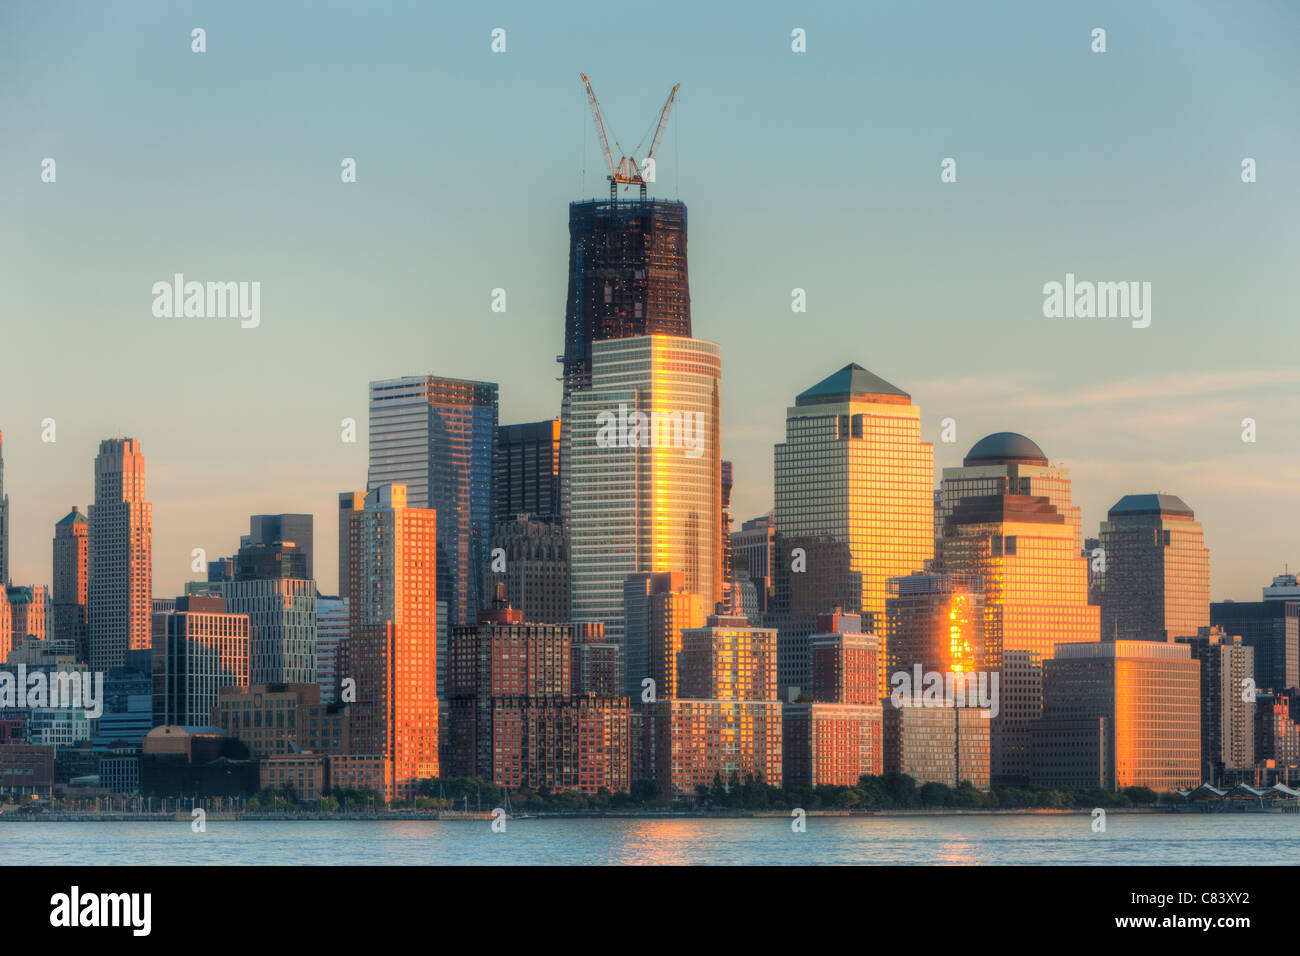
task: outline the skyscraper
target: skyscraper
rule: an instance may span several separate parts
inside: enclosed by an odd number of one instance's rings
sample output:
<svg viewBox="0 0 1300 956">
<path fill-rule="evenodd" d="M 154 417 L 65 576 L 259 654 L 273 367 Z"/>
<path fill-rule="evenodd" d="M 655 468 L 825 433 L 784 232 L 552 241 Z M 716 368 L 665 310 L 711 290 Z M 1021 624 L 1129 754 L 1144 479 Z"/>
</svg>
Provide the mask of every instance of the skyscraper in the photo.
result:
<svg viewBox="0 0 1300 956">
<path fill-rule="evenodd" d="M 677 201 L 657 200 L 621 201 L 614 199 L 570 203 L 570 246 L 564 353 L 557 359 L 563 362 L 563 398 L 561 410 L 560 485 L 561 518 L 567 522 L 571 503 L 572 425 L 571 393 L 591 387 L 594 342 L 647 335 L 692 336 L 687 258 L 687 217 L 685 205 Z"/>
<path fill-rule="evenodd" d="M 1044 496 L 1072 530 L 1081 550 L 1082 540 L 1080 509 L 1072 504 L 1071 481 L 1068 469 L 1050 464 L 1036 443 L 1020 433 L 998 432 L 987 436 L 971 447 L 960 468 L 944 468 L 941 485 L 936 498 L 936 538 L 942 536 L 944 523 L 960 503 L 968 498 L 996 495 Z"/>
<path fill-rule="evenodd" d="M 147 650 L 151 647 L 152 579 L 152 504 L 145 500 L 145 461 L 139 441 L 132 438 L 102 440 L 95 462 L 94 503 L 89 507 L 88 564 L 88 635 L 90 666 L 95 672 L 125 665 L 127 651 Z"/>
<path fill-rule="evenodd" d="M 348 601 L 337 597 L 319 596 L 316 606 L 316 675 L 314 679 L 321 687 L 320 695 L 322 703 L 331 704 L 336 702 L 339 678 L 347 675 L 340 673 L 338 667 L 340 646 L 346 642 L 348 635 L 349 612 Z"/>
<path fill-rule="evenodd" d="M 573 394 L 571 517 L 569 523 L 573 619 L 603 622 L 609 640 L 621 644 L 623 627 L 622 589 L 628 575 L 637 572 L 681 571 L 685 589 L 701 596 L 710 609 L 721 599 L 721 510 L 719 420 L 720 350 L 716 344 L 689 338 L 654 335 L 593 342 L 591 389 Z"/>
<path fill-rule="evenodd" d="M 860 615 L 834 612 L 818 616 L 817 633 L 810 638 L 811 699 L 782 703 L 784 780 L 787 786 L 856 786 L 862 775 L 877 775 L 883 772 L 883 721 L 877 686 L 879 643 L 876 637 L 862 632 Z"/>
<path fill-rule="evenodd" d="M 404 483 L 410 508 L 436 510 L 438 517 L 438 582 L 440 599 L 447 601 L 451 625 L 472 624 L 484 603 L 482 588 L 494 522 L 492 474 L 498 415 L 497 384 L 426 375 L 370 382 L 370 450 L 368 491 L 389 483 Z"/>
<path fill-rule="evenodd" d="M 70 512 L 56 523 L 53 541 L 53 582 L 52 591 L 54 638 L 72 651 L 77 661 L 84 663 L 88 659 L 87 619 L 89 523 L 74 505 Z"/>
<path fill-rule="evenodd" d="M 350 554 L 349 522 L 353 514 L 364 507 L 365 492 L 339 492 L 338 507 L 338 597 L 346 601 L 349 596 L 348 591 L 350 580 L 349 558 Z"/>
<path fill-rule="evenodd" d="M 1049 468 L 1047 458 L 1033 441 L 1014 433 L 996 433 L 976 442 L 960 468 L 945 468 L 941 485 L 943 521 L 936 557 L 937 571 L 981 577 L 984 587 L 983 667 L 1000 672 L 1000 707 L 991 727 L 991 773 L 994 784 L 1026 780 L 1030 772 L 1030 730 L 1041 714 L 1042 665 L 1065 643 L 1098 641 L 1098 607 L 1088 604 L 1088 561 L 1082 554 L 1077 528 L 1070 516 L 1068 471 Z M 1064 514 L 1053 502 L 1053 498 L 1067 508 Z M 1034 483 L 1049 478 L 1048 487 Z"/>
<path fill-rule="evenodd" d="M 961 574 L 916 574 L 891 580 L 886 613 L 890 675 L 912 672 L 918 663 L 924 672 L 977 674 L 989 669 L 990 663 L 986 654 L 983 581 L 977 576 Z"/>
<path fill-rule="evenodd" d="M 864 616 L 863 628 L 882 637 L 888 579 L 923 570 L 933 554 L 933 445 L 921 440 L 920 412 L 908 394 L 856 364 L 850 364 L 798 395 L 794 406 L 787 409 L 786 441 L 775 446 L 774 620 L 781 631 L 779 679 L 783 695 L 790 686 L 808 687 L 806 643 L 818 616 L 836 607 Z M 888 696 L 882 646 L 879 679 L 881 697 Z"/>
<path fill-rule="evenodd" d="M 592 373 L 593 343 L 604 340 L 655 335 L 690 337 L 692 333 L 687 255 L 687 213 L 684 203 L 669 200 L 627 201 L 594 200 L 570 203 L 570 240 L 569 277 L 566 310 L 564 365 L 565 394 L 588 386 Z"/>
<path fill-rule="evenodd" d="M 1205 548 L 1201 524 L 1195 521 L 1193 511 L 1177 496 L 1165 494 L 1124 495 L 1109 511 L 1107 520 L 1101 524 L 1100 543 L 1107 562 L 1101 608 L 1101 639 L 1169 641 L 1179 637 L 1195 636 L 1200 628 L 1210 626 L 1209 595 L 1209 551 Z"/>
<path fill-rule="evenodd" d="M 685 588 L 683 572 L 639 572 L 628 576 L 624 584 L 623 642 L 625 666 L 625 689 L 628 696 L 639 705 L 647 678 L 653 681 L 654 699 L 672 698 L 677 694 L 677 664 L 684 629 L 702 627 L 708 616 L 708 606 L 702 596 Z"/>
<path fill-rule="evenodd" d="M 363 509 L 350 515 L 348 675 L 355 678 L 356 702 L 353 708 L 352 745 L 354 754 L 375 756 L 383 761 L 385 797 L 412 798 L 420 779 L 438 776 L 437 617 L 436 549 L 437 517 L 432 509 L 408 507 L 404 484 L 383 484 L 366 494 Z"/>
<path fill-rule="evenodd" d="M 738 570 L 746 570 L 757 592 L 760 608 L 764 613 L 767 609 L 772 576 L 771 572 L 775 528 L 774 513 L 743 521 L 740 530 L 730 534 L 731 546 Z"/>
</svg>

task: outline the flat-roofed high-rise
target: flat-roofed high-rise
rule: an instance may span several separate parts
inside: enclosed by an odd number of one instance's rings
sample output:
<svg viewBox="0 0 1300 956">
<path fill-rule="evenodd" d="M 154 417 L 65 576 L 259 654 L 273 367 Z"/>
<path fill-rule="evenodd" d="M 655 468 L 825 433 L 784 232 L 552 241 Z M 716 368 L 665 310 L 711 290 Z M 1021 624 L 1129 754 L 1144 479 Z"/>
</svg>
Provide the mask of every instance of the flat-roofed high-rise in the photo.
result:
<svg viewBox="0 0 1300 956">
<path fill-rule="evenodd" d="M 701 596 L 708 608 L 722 599 L 721 484 L 719 431 L 720 347 L 714 343 L 663 334 L 594 342 L 592 388 L 573 394 L 572 471 L 572 508 L 569 522 L 573 620 L 603 622 L 610 642 L 622 643 L 624 581 L 635 572 L 681 571 L 684 589 Z"/>
<path fill-rule="evenodd" d="M 131 438 L 102 440 L 94 467 L 94 502 L 89 506 L 88 565 L 88 627 L 89 663 L 93 672 L 123 666 L 128 651 L 147 650 L 151 647 L 152 615 L 152 504 L 145 500 L 145 461 L 139 440 Z"/>
<path fill-rule="evenodd" d="M 436 515 L 430 509 L 408 507 L 404 485 L 386 484 L 367 492 L 362 510 L 351 513 L 348 523 L 350 547 L 349 629 L 346 676 L 355 678 L 356 698 L 351 732 L 354 752 L 383 759 L 385 797 L 412 798 L 420 779 L 439 776 L 439 704 L 437 696 L 437 590 L 435 568 Z"/>
<path fill-rule="evenodd" d="M 370 453 L 367 491 L 394 482 L 406 486 L 408 507 L 438 512 L 438 582 L 440 599 L 447 602 L 451 625 L 472 624 L 484 603 L 482 588 L 493 529 L 492 473 L 498 414 L 497 384 L 424 375 L 370 382 Z"/>
</svg>

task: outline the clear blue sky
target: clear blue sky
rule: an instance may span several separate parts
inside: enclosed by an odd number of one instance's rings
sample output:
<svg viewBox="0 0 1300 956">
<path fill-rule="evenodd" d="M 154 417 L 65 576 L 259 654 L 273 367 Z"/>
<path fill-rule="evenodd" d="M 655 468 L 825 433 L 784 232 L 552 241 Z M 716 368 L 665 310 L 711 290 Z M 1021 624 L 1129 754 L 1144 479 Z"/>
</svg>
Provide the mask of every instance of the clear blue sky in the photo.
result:
<svg viewBox="0 0 1300 956">
<path fill-rule="evenodd" d="M 710 4 L 8 3 L 0 5 L 0 417 L 12 514 L 14 582 L 48 583 L 53 522 L 91 497 L 93 456 L 102 437 L 129 435 L 142 440 L 154 513 L 155 594 L 174 595 L 190 575 L 191 548 L 231 554 L 251 512 L 315 511 L 321 590 L 334 590 L 335 493 L 365 486 L 367 381 L 426 372 L 500 382 L 502 422 L 549 418 L 558 408 L 567 258 L 567 202 L 606 190 L 579 72 L 590 74 L 613 132 L 629 147 L 650 126 L 673 82 L 682 87 L 660 154 L 657 193 L 687 202 L 695 334 L 723 345 L 723 453 L 736 462 L 738 520 L 771 507 L 772 448 L 796 392 L 854 360 L 914 395 L 940 470 L 991 430 L 1024 431 L 1070 470 L 1088 534 L 1123 493 L 1179 493 L 1205 523 L 1214 598 L 1253 599 L 1286 560 L 1299 565 L 1300 420 L 1296 264 L 1300 259 L 1300 6 L 1293 3 L 1106 3 Z M 196 280 L 260 280 L 262 327 L 244 330 L 233 320 L 153 318 L 151 285 L 179 271 Z M 1043 318 L 1041 287 L 1070 271 L 1085 279 L 1151 281 L 1153 324 Z M 361 424 L 356 445 L 338 440 L 343 416 Z M 807 289 L 808 314 L 791 315 L 791 288 Z M 357 159 L 358 183 L 340 183 L 341 158 Z M 957 159 L 958 182 L 939 183 L 942 158 Z M 942 418 L 956 418 L 958 442 L 939 443 Z M 190 53 L 191 28 L 207 30 L 207 53 Z M 488 310 L 493 287 L 507 289 L 507 313 Z M 507 53 L 489 52 L 492 28 L 507 30 Z M 1241 418 L 1257 419 L 1258 442 L 1241 442 Z M 1239 164 L 1255 157 L 1259 182 L 1242 184 Z M 1090 52 L 1092 28 L 1107 29 L 1107 53 Z M 807 30 L 807 53 L 790 52 L 792 28 Z M 42 158 L 57 160 L 57 183 L 40 182 Z M 57 442 L 39 441 L 45 417 L 57 420 Z"/>
</svg>

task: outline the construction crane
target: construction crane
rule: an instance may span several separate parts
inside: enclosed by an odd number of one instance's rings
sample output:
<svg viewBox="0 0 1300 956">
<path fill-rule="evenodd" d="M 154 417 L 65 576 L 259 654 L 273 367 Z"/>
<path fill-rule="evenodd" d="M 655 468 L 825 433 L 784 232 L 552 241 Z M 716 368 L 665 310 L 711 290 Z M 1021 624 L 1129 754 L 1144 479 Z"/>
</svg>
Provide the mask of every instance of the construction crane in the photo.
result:
<svg viewBox="0 0 1300 956">
<path fill-rule="evenodd" d="M 674 85 L 663 107 L 646 160 L 639 164 L 634 155 L 622 155 L 616 165 L 613 159 L 596 96 L 587 75 L 582 72 L 581 77 L 584 83 L 609 174 L 611 201 L 617 202 L 618 184 L 639 186 L 641 201 L 647 198 L 647 183 L 642 174 L 644 168 L 653 169 L 654 161 L 680 84 Z M 615 139 L 615 144 L 622 154 L 622 147 Z"/>
</svg>

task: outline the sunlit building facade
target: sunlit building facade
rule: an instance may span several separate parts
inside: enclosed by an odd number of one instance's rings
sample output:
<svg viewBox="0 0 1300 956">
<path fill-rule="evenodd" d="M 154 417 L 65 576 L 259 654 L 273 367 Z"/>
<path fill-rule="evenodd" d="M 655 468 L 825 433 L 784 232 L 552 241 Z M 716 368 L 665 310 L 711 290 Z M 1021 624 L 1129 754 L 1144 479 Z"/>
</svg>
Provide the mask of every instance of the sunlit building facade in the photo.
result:
<svg viewBox="0 0 1300 956">
<path fill-rule="evenodd" d="M 646 708 L 648 754 L 644 760 L 661 796 L 695 797 L 699 786 L 710 787 L 719 779 L 726 785 L 752 777 L 778 787 L 783 779 L 782 704 L 776 697 L 776 632 L 771 629 L 746 627 L 743 619 L 717 614 L 708 616 L 704 627 L 685 630 L 677 663 L 681 679 L 675 699 L 661 699 Z"/>
<path fill-rule="evenodd" d="M 782 702 L 784 783 L 785 787 L 857 786 L 863 775 L 877 776 L 883 773 L 883 738 L 882 707 L 879 703 L 855 705 L 811 702 L 792 703 Z"/>
<path fill-rule="evenodd" d="M 654 700 L 677 697 L 679 652 L 682 648 L 683 633 L 686 629 L 704 627 L 710 609 L 704 597 L 685 588 L 682 572 L 659 572 L 648 575 L 632 574 L 625 584 L 625 647 L 635 656 L 635 670 L 629 668 L 625 674 L 625 686 L 629 697 L 638 702 L 647 688 L 643 681 L 648 677 L 652 682 Z"/>
<path fill-rule="evenodd" d="M 1115 789 L 1134 786 L 1148 787 L 1158 793 L 1197 787 L 1201 782 L 1201 667 L 1186 643 L 1122 641 L 1062 644 L 1043 666 L 1043 717 L 1034 734 L 1034 783 L 1047 786 L 1082 786 Z"/>
<path fill-rule="evenodd" d="M 779 680 L 783 694 L 789 686 L 809 686 L 807 643 L 818 615 L 837 607 L 864 616 L 864 627 L 882 637 L 888 579 L 923 570 L 933 555 L 933 445 L 921 440 L 920 410 L 906 393 L 856 364 L 850 364 L 797 396 L 795 405 L 787 409 L 785 442 L 775 446 L 775 530 L 772 559 L 775 588 L 772 619 L 781 630 Z M 877 678 L 880 694 L 888 696 L 883 653 Z"/>
<path fill-rule="evenodd" d="M 924 672 L 978 673 L 990 669 L 986 658 L 983 583 L 978 575 L 960 574 L 918 573 L 891 580 L 886 612 L 889 657 L 888 670 L 891 675 L 901 672 L 911 673 L 918 663 Z"/>
<path fill-rule="evenodd" d="M 883 726 L 877 686 L 879 643 L 876 636 L 862 632 L 860 615 L 834 612 L 818 616 L 816 632 L 809 640 L 811 698 L 783 702 L 783 765 L 786 786 L 856 786 L 863 775 L 878 775 L 883 772 Z"/>
<path fill-rule="evenodd" d="M 128 651 L 149 650 L 151 641 L 152 587 L 152 504 L 145 500 L 145 461 L 139 440 L 130 438 L 102 440 L 94 465 L 94 499 L 89 509 L 88 560 L 88 638 L 90 667 L 97 672 L 124 665 Z"/>
<path fill-rule="evenodd" d="M 824 703 L 862 705 L 878 703 L 877 675 L 879 671 L 880 642 L 875 635 L 863 633 L 861 615 L 834 612 L 818 616 L 816 632 L 809 640 L 810 674 L 810 688 L 813 701 Z"/>
<path fill-rule="evenodd" d="M 1105 555 L 1106 574 L 1101 606 L 1101 639 L 1166 641 L 1196 635 L 1201 627 L 1210 626 L 1209 557 L 1200 523 L 1195 521 L 1193 511 L 1177 496 L 1166 494 L 1126 495 L 1109 510 L 1107 520 L 1101 524 L 1100 545 Z"/>
<path fill-rule="evenodd" d="M 964 499 L 996 495 L 1020 495 L 1046 498 L 1073 531 L 1082 549 L 1081 510 L 1072 504 L 1072 484 L 1068 469 L 1050 464 L 1037 444 L 1022 434 L 1001 431 L 985 437 L 973 446 L 963 460 L 962 466 L 944 469 L 936 505 L 936 539 L 942 537 L 944 522 Z"/>
<path fill-rule="evenodd" d="M 720 348 L 714 343 L 683 337 L 652 335 L 592 342 L 592 388 L 572 394 L 572 464 L 569 532 L 572 587 L 571 614 L 575 620 L 604 622 L 608 639 L 620 643 L 623 638 L 623 586 L 629 575 L 639 572 L 681 571 L 684 589 L 700 596 L 710 610 L 722 599 L 721 470 L 719 427 Z"/>
<path fill-rule="evenodd" d="M 944 468 L 941 487 L 944 515 L 940 538 L 936 543 L 936 571 L 980 577 L 984 590 L 982 668 L 1000 672 L 1000 706 L 991 726 L 991 773 L 994 784 L 1022 782 L 1030 777 L 1030 736 L 1033 722 L 1041 716 L 1041 667 L 1062 644 L 1099 641 L 1099 608 L 1088 601 L 1088 560 L 1083 556 L 1077 528 L 1068 514 L 1062 514 L 1047 494 L 1022 494 L 1021 489 L 1046 490 L 1024 482 L 1023 468 L 1047 469 L 1047 458 L 1033 441 L 1013 433 L 996 433 L 976 443 L 960 468 Z M 1001 490 L 983 496 L 967 492 L 974 479 Z M 1068 490 L 1057 485 L 1051 491 L 1058 501 L 1068 500 Z M 1053 482 L 1066 476 L 1064 469 L 1057 469 Z"/>
<path fill-rule="evenodd" d="M 363 510 L 353 513 L 348 521 L 350 581 L 347 675 L 355 678 L 356 701 L 352 711 L 352 752 L 384 761 L 385 797 L 412 798 L 420 779 L 439 775 L 437 672 L 437 592 L 436 564 L 437 514 L 431 509 L 408 507 L 404 484 L 385 484 L 366 493 Z"/>
</svg>

